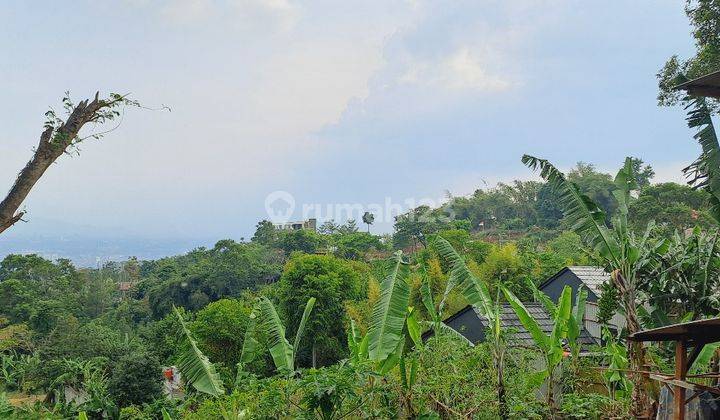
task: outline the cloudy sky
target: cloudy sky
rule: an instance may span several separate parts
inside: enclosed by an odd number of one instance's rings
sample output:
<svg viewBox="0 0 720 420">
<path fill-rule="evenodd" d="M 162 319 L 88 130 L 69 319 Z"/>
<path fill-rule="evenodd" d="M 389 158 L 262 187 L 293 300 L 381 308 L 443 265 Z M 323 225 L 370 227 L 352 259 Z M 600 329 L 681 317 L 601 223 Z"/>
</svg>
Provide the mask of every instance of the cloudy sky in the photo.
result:
<svg viewBox="0 0 720 420">
<path fill-rule="evenodd" d="M 128 93 L 151 109 L 169 105 L 172 111 L 128 109 L 119 128 L 100 141 L 84 144 L 79 157 L 62 157 L 32 193 L 26 205 L 30 222 L 13 228 L 13 238 L 42 229 L 47 236 L 71 226 L 101 234 L 189 238 L 249 237 L 256 222 L 266 216 L 265 198 L 274 191 L 287 191 L 296 199 L 298 213 L 303 203 L 337 204 L 405 203 L 409 200 L 440 199 L 446 190 L 458 196 L 503 180 L 532 177 L 519 160 L 523 152 L 545 157 L 566 169 L 578 161 L 592 162 L 602 169 L 614 170 L 626 155 L 635 155 L 653 164 L 660 180 L 679 179 L 679 169 L 697 154 L 680 109 L 657 108 L 655 74 L 671 54 L 689 55 L 693 48 L 689 25 L 679 1 L 400 1 L 184 0 L 170 1 L 130 0 L 110 2 L 5 2 L 0 10 L 0 115 L 3 121 L 3 137 L 0 141 L 0 191 L 8 188 L 33 151 L 48 107 L 57 106 L 66 89 L 78 100 L 98 91 Z"/>
</svg>

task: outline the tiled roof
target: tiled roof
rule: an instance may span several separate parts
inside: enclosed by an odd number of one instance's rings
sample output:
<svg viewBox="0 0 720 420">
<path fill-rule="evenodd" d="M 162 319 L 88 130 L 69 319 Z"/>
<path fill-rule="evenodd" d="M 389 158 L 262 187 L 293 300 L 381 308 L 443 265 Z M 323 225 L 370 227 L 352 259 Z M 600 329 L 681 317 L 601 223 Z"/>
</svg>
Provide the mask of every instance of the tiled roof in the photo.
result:
<svg viewBox="0 0 720 420">
<path fill-rule="evenodd" d="M 514 332 L 511 337 L 513 344 L 526 347 L 533 347 L 536 345 L 530 333 L 524 327 L 517 316 L 515 312 L 509 304 L 504 304 L 502 308 L 501 317 L 501 324 L 504 329 L 512 329 Z M 553 320 L 540 303 L 532 302 L 523 304 L 538 323 L 545 334 L 548 335 L 552 332 L 554 325 Z M 585 329 L 583 329 L 580 337 L 580 341 L 584 346 L 597 344 Z M 477 316 L 487 329 L 487 318 L 480 314 L 477 309 L 473 307 Z"/>
<path fill-rule="evenodd" d="M 605 282 L 610 282 L 610 274 L 600 267 L 586 266 L 569 266 L 568 269 L 573 273 L 598 297 L 601 295 L 601 285 Z"/>
</svg>

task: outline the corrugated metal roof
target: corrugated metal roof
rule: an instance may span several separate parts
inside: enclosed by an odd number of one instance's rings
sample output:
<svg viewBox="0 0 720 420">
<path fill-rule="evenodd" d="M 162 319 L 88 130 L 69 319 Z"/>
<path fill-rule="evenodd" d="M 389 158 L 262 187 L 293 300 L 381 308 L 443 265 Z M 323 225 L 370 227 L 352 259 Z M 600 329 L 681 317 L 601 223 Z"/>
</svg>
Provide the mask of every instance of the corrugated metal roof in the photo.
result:
<svg viewBox="0 0 720 420">
<path fill-rule="evenodd" d="M 501 317 L 501 324 L 504 329 L 511 329 L 515 332 L 510 339 L 517 345 L 527 347 L 532 347 L 536 345 L 530 333 L 524 327 L 517 316 L 515 312 L 509 304 L 504 304 L 502 308 Z M 552 332 L 554 325 L 554 321 L 545 310 L 542 304 L 534 302 L 524 303 L 528 311 L 535 319 L 544 333 L 548 335 Z M 580 342 L 584 345 L 593 345 L 597 343 L 595 341 L 583 327 L 580 338 Z M 474 311 L 486 329 L 488 326 L 488 320 L 473 306 Z"/>
<path fill-rule="evenodd" d="M 584 266 L 569 266 L 568 269 L 574 274 L 598 297 L 601 295 L 601 288 L 602 284 L 611 280 L 610 275 L 602 267 Z"/>
</svg>

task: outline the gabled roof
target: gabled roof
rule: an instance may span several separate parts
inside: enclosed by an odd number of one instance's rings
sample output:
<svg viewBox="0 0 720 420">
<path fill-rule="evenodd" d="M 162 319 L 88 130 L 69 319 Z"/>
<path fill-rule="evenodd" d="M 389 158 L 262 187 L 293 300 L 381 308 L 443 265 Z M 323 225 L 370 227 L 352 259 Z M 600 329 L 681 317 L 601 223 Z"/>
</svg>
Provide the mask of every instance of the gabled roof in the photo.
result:
<svg viewBox="0 0 720 420">
<path fill-rule="evenodd" d="M 536 345 L 530 333 L 524 328 L 517 315 L 509 304 L 503 304 L 501 314 L 501 324 L 504 330 L 512 329 L 513 333 L 510 339 L 512 345 L 523 347 L 535 347 Z M 544 333 L 548 335 L 553 331 L 554 324 L 553 320 L 540 303 L 533 302 L 525 303 L 524 304 L 528 311 L 535 319 Z M 454 320 L 469 310 L 473 310 L 477 317 L 478 323 L 477 327 L 485 329 L 489 327 L 488 319 L 475 307 L 469 305 L 446 319 L 444 322 L 449 325 Z M 597 344 L 584 328 L 581 333 L 580 340 L 581 344 L 585 346 Z"/>
<path fill-rule="evenodd" d="M 585 286 L 599 298 L 601 294 L 601 287 L 603 283 L 611 281 L 610 274 L 600 267 L 588 266 L 569 266 L 564 268 L 560 271 L 541 284 L 539 287 L 540 291 L 547 285 L 563 274 L 568 271 L 572 272 Z"/>
<path fill-rule="evenodd" d="M 574 273 L 589 289 L 599 297 L 601 293 L 601 287 L 603 283 L 612 281 L 611 280 L 610 274 L 600 267 L 586 266 L 569 266 L 568 269 Z"/>
<path fill-rule="evenodd" d="M 515 344 L 525 347 L 531 347 L 536 345 L 530 333 L 525 329 L 517 315 L 513 309 L 509 304 L 503 304 L 501 314 L 501 324 L 504 329 L 512 329 L 515 333 L 510 337 Z M 554 321 L 545 309 L 541 303 L 533 302 L 528 302 L 523 304 L 532 317 L 536 320 L 543 332 L 547 335 L 551 335 L 554 325 Z M 583 329 L 579 341 L 584 345 L 592 345 L 596 344 L 593 338 Z M 486 327 L 488 327 L 488 321 L 477 309 L 473 307 L 476 313 Z"/>
</svg>

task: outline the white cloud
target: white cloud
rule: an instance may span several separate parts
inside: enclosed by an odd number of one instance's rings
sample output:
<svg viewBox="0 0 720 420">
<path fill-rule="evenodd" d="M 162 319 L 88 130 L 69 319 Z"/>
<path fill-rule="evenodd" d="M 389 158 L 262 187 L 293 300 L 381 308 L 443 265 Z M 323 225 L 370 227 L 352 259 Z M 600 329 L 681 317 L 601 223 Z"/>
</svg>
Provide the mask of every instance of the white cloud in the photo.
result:
<svg viewBox="0 0 720 420">
<path fill-rule="evenodd" d="M 472 90 L 482 92 L 498 92 L 507 90 L 517 85 L 517 82 L 490 70 L 489 63 L 493 62 L 492 53 L 480 54 L 469 47 L 465 46 L 437 60 L 419 60 L 409 63 L 407 71 L 399 77 L 399 82 L 403 84 L 422 84 L 456 90 Z"/>
<path fill-rule="evenodd" d="M 268 24 L 283 30 L 291 29 L 299 17 L 299 7 L 286 0 L 171 0 L 163 3 L 158 9 L 160 16 L 173 23 L 178 24 L 207 23 L 212 20 L 228 20 L 233 21 L 242 26 L 254 26 L 267 29 Z M 154 6 L 158 3 L 143 3 L 144 6 Z M 139 0 L 125 0 L 140 5 Z"/>
</svg>

